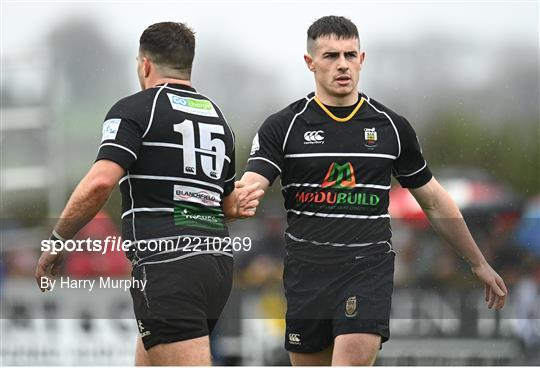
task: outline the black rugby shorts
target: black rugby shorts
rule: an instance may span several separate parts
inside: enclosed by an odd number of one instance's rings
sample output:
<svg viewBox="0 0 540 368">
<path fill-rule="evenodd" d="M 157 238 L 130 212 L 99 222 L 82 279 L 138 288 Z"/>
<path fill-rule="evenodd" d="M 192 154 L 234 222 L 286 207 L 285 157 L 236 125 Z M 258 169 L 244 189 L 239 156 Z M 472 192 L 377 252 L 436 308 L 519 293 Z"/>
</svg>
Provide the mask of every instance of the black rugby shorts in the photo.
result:
<svg viewBox="0 0 540 368">
<path fill-rule="evenodd" d="M 393 287 L 394 262 L 395 254 L 390 252 L 371 255 L 345 263 L 326 265 L 304 262 L 290 257 L 286 259 L 283 279 L 287 302 L 285 348 L 290 352 L 309 353 L 321 351 L 333 344 L 335 336 L 352 333 L 371 333 L 380 335 L 382 343 L 390 339 L 389 320 Z"/>
<path fill-rule="evenodd" d="M 132 276 L 138 279 L 147 281 L 145 289 L 131 288 L 131 292 L 137 324 L 144 345 L 147 350 L 156 345 L 160 344 L 186 340 L 209 335 L 212 331 L 228 299 L 232 287 L 233 267 L 233 258 L 228 256 L 207 254 L 205 255 L 196 255 L 175 261 L 155 264 L 146 264 L 133 269 Z"/>
</svg>

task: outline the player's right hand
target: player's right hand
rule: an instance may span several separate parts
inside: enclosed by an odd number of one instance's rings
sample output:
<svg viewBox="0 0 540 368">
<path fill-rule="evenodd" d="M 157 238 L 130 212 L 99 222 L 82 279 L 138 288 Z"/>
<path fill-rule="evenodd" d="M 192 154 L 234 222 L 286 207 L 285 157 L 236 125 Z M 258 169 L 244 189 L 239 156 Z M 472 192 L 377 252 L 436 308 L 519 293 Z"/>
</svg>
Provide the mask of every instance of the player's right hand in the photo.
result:
<svg viewBox="0 0 540 368">
<path fill-rule="evenodd" d="M 42 278 L 45 278 L 50 281 L 59 274 L 60 267 L 64 259 L 64 252 L 51 253 L 51 251 L 43 251 L 38 261 L 35 272 L 35 278 L 39 288 L 43 292 L 50 290 L 50 282 L 46 282 L 46 287 L 43 286 Z"/>
<path fill-rule="evenodd" d="M 238 190 L 237 217 L 242 218 L 253 217 L 260 202 L 264 194 L 264 190 L 260 189 L 259 190 L 260 184 L 256 182 L 248 185 L 241 181 L 237 181 L 235 184 L 235 189 Z"/>
</svg>

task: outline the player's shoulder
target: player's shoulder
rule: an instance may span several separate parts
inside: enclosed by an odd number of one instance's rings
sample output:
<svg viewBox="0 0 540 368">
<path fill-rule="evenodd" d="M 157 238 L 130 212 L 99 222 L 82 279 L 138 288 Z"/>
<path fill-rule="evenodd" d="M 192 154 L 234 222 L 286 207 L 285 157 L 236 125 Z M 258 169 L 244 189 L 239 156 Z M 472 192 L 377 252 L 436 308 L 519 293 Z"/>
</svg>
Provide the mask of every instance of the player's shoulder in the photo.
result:
<svg viewBox="0 0 540 368">
<path fill-rule="evenodd" d="M 295 117 L 304 111 L 307 105 L 311 100 L 314 94 L 311 94 L 295 101 L 288 105 L 284 108 L 270 115 L 266 120 L 264 124 L 267 125 L 276 125 L 288 127 L 292 122 Z"/>
<path fill-rule="evenodd" d="M 396 124 L 403 124 L 406 122 L 406 118 L 397 112 L 392 108 L 388 107 L 388 106 L 375 99 L 366 95 L 363 95 L 366 102 L 376 113 L 383 113 L 387 114 L 392 121 Z"/>
<path fill-rule="evenodd" d="M 415 130 L 412 124 L 402 115 L 390 108 L 376 100 L 365 95 L 364 97 L 369 106 L 373 109 L 374 113 L 380 114 L 383 113 L 389 118 L 397 130 L 399 137 L 413 137 L 416 135 Z"/>
<path fill-rule="evenodd" d="M 150 114 L 152 104 L 156 93 L 159 90 L 155 88 L 149 88 L 119 99 L 110 109 L 108 115 L 116 115 L 119 117 L 134 119 L 146 117 L 146 115 Z"/>
</svg>

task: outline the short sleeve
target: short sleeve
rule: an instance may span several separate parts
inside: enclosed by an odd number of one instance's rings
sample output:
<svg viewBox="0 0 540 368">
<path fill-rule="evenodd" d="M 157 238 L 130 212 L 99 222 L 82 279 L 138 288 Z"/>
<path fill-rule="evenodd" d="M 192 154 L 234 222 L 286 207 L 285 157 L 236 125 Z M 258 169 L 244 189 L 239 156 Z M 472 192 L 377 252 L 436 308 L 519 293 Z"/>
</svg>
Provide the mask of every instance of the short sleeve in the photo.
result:
<svg viewBox="0 0 540 368">
<path fill-rule="evenodd" d="M 393 168 L 393 174 L 403 188 L 417 188 L 422 186 L 431 180 L 432 174 L 423 155 L 416 133 L 408 121 L 403 117 L 400 123 L 397 126 L 401 148 L 401 152 L 398 158 L 394 161 Z"/>
<path fill-rule="evenodd" d="M 257 173 L 265 177 L 271 184 L 282 172 L 284 160 L 283 144 L 285 136 L 285 132 L 278 115 L 272 115 L 263 123 L 253 140 L 249 159 L 246 170 Z"/>
<path fill-rule="evenodd" d="M 96 161 L 106 159 L 115 162 L 121 166 L 127 171 L 136 160 L 141 146 L 143 133 L 141 125 L 137 122 L 129 117 L 124 113 L 125 109 L 119 108 L 117 103 L 108 113 L 102 127 L 102 141 L 98 151 Z"/>
</svg>

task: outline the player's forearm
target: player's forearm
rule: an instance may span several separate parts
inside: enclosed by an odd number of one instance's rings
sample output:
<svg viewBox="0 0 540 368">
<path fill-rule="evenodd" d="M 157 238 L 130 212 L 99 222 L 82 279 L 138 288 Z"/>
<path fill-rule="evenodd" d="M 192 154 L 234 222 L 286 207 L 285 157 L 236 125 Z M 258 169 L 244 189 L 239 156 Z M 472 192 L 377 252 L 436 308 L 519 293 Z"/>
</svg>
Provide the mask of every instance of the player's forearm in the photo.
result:
<svg viewBox="0 0 540 368">
<path fill-rule="evenodd" d="M 442 187 L 435 197 L 436 199 L 428 206 L 422 207 L 425 213 L 435 231 L 444 239 L 473 266 L 478 266 L 485 262 L 485 259 L 473 238 L 466 224 L 460 211 L 456 204 L 447 192 Z"/>
<path fill-rule="evenodd" d="M 54 229 L 57 234 L 66 239 L 71 238 L 94 217 L 107 201 L 114 187 L 110 182 L 101 178 L 90 177 L 88 174 L 79 184 L 73 192 Z"/>
<path fill-rule="evenodd" d="M 258 183 L 258 188 L 266 192 L 267 188 L 268 189 L 270 185 L 270 181 L 263 176 L 259 174 L 254 172 L 246 171 L 242 177 L 240 181 L 246 185 L 247 186 L 251 185 L 255 183 Z"/>
</svg>

